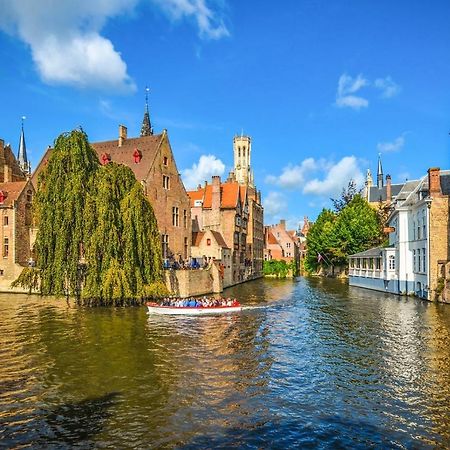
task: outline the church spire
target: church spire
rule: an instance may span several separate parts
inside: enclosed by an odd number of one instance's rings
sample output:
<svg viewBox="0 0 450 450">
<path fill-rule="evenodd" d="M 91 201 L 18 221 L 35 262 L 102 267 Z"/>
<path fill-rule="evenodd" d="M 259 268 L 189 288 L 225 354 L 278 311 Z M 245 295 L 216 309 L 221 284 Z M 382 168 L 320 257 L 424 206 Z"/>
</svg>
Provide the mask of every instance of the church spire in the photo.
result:
<svg viewBox="0 0 450 450">
<path fill-rule="evenodd" d="M 378 189 L 381 189 L 383 186 L 383 173 L 381 159 L 381 153 L 379 153 L 378 161 L 377 178 L 377 185 Z"/>
<path fill-rule="evenodd" d="M 20 168 L 21 167 L 22 171 L 29 174 L 31 171 L 31 167 L 27 157 L 26 146 L 24 131 L 24 120 L 27 118 L 24 116 L 22 116 L 21 121 L 21 131 L 19 144 L 18 157 L 17 157 Z"/>
<path fill-rule="evenodd" d="M 141 128 L 141 134 L 140 132 L 141 137 L 153 135 L 153 129 L 151 125 L 149 112 L 148 101 L 148 95 L 149 89 L 150 88 L 146 87 L 146 93 L 145 100 L 146 98 L 144 116 Z"/>
</svg>

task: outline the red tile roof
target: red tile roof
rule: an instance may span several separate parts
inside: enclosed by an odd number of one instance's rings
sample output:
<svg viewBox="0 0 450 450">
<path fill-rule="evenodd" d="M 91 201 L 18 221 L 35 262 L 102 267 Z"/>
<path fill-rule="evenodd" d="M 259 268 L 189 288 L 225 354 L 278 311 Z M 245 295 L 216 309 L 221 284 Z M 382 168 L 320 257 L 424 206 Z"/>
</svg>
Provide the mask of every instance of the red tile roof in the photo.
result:
<svg viewBox="0 0 450 450">
<path fill-rule="evenodd" d="M 93 143 L 90 144 L 96 152 L 101 163 L 102 155 L 105 154 L 109 156 L 111 161 L 128 166 L 132 169 L 138 181 L 146 179 L 151 168 L 158 150 L 166 133 L 161 134 L 134 138 L 128 138 L 124 140 L 121 147 L 118 146 L 119 141 L 115 140 Z M 47 163 L 53 149 L 48 148 L 33 174 L 32 179 L 33 185 L 37 187 L 38 176 Z M 134 154 L 137 149 L 142 156 L 139 163 L 135 163 Z"/>
<path fill-rule="evenodd" d="M 27 184 L 27 181 L 15 181 L 17 182 L 12 182 L 0 183 L 0 189 L 6 196 L 5 200 L 0 205 L 3 206 L 12 206 L 14 201 L 17 200 L 20 195 Z"/>
<path fill-rule="evenodd" d="M 221 208 L 236 208 L 239 197 L 243 203 L 245 201 L 247 189 L 246 186 L 241 186 L 236 182 L 226 182 L 221 184 Z M 191 207 L 193 207 L 196 200 L 203 200 L 203 208 L 212 208 L 212 185 L 207 183 L 206 187 L 193 191 L 189 191 L 187 192 L 191 200 Z"/>
<path fill-rule="evenodd" d="M 93 143 L 91 145 L 97 153 L 100 161 L 102 161 L 102 155 L 105 153 L 111 157 L 111 161 L 128 166 L 132 169 L 138 181 L 145 180 L 153 164 L 155 157 L 163 139 L 164 134 L 153 135 L 135 138 L 129 138 L 125 139 L 121 147 L 118 146 L 119 141 L 117 140 Z M 142 156 L 139 163 L 135 163 L 134 153 L 137 149 Z"/>
<path fill-rule="evenodd" d="M 268 244 L 279 244 L 277 240 L 273 234 L 273 233 L 269 231 L 268 234 Z"/>
<path fill-rule="evenodd" d="M 190 199 L 190 206 L 193 207 L 195 206 L 195 201 L 198 200 L 203 200 L 204 193 L 203 188 L 202 190 L 190 191 L 187 192 L 188 195 Z"/>
</svg>

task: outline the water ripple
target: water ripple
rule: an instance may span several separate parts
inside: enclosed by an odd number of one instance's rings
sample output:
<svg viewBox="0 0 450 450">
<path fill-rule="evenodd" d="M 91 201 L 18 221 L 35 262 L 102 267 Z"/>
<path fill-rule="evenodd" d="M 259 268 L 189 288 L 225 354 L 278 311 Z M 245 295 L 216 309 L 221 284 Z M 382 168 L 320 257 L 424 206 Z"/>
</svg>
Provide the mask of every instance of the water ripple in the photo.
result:
<svg viewBox="0 0 450 450">
<path fill-rule="evenodd" d="M 227 295 L 238 297 L 248 308 L 238 314 L 219 317 L 149 317 L 144 308 L 119 309 L 83 309 L 66 302 L 29 296 L 0 295 L 0 447 L 77 448 L 330 448 L 444 448 L 450 446 L 450 307 L 355 289 L 333 280 L 302 280 L 298 283 L 287 281 L 257 281 L 232 288 Z"/>
</svg>

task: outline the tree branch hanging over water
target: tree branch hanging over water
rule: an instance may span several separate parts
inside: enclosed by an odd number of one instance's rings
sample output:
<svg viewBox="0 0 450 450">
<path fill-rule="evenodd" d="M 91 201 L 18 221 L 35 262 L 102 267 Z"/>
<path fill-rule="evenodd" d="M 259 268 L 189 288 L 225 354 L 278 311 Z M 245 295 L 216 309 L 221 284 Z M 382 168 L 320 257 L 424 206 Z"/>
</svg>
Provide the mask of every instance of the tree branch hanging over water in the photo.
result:
<svg viewBox="0 0 450 450">
<path fill-rule="evenodd" d="M 39 290 L 42 295 L 64 295 L 75 296 L 82 304 L 95 305 L 127 305 L 141 303 L 149 297 L 167 293 L 163 280 L 161 248 L 156 218 L 152 207 L 130 168 L 112 162 L 101 167 L 95 152 L 89 144 L 86 134 L 80 129 L 58 136 L 47 165 L 40 176 L 34 205 L 35 217 L 38 228 L 35 247 L 36 253 L 36 269 L 25 269 L 14 284 Z"/>
</svg>

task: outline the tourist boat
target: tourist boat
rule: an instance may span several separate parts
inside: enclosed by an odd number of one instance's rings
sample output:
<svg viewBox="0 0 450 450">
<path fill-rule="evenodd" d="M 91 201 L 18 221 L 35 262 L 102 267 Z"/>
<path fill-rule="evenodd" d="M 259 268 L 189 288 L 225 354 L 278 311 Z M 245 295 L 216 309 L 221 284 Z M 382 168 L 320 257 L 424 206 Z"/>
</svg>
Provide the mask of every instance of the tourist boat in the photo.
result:
<svg viewBox="0 0 450 450">
<path fill-rule="evenodd" d="M 219 314 L 237 312 L 241 311 L 244 308 L 240 305 L 234 306 L 220 306 L 202 307 L 198 307 L 184 306 L 186 307 L 163 306 L 153 302 L 148 302 L 146 305 L 150 314 L 177 315 L 204 315 Z"/>
</svg>

